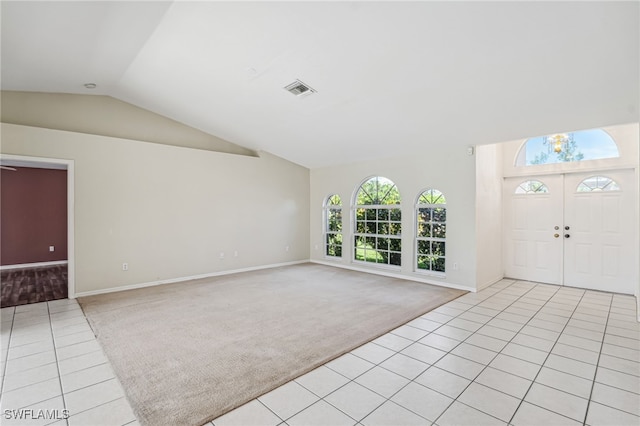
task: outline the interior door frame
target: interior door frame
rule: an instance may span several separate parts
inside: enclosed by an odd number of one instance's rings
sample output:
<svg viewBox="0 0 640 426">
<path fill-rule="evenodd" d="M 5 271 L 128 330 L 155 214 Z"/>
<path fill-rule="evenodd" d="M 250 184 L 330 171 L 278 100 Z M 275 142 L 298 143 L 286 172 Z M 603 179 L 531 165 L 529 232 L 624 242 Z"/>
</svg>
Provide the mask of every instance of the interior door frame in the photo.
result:
<svg viewBox="0 0 640 426">
<path fill-rule="evenodd" d="M 75 282 L 75 217 L 74 213 L 75 199 L 75 169 L 74 160 L 16 155 L 1 153 L 0 158 L 3 165 L 19 167 L 51 168 L 67 170 L 67 248 L 68 270 L 68 299 L 76 299 Z"/>
</svg>

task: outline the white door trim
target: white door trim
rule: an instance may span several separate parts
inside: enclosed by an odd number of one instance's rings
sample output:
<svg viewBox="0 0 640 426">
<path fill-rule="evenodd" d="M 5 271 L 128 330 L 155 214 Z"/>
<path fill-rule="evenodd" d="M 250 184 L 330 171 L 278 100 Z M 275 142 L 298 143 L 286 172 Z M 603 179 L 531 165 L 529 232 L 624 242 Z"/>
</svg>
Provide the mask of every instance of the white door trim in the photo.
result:
<svg viewBox="0 0 640 426">
<path fill-rule="evenodd" d="M 75 203 L 74 199 L 75 189 L 74 160 L 50 158 L 7 154 L 2 153 L 0 157 L 3 165 L 14 166 L 44 168 L 67 169 L 67 237 L 68 279 L 68 298 L 73 300 L 76 296 L 75 287 L 75 228 L 74 209 Z"/>
</svg>

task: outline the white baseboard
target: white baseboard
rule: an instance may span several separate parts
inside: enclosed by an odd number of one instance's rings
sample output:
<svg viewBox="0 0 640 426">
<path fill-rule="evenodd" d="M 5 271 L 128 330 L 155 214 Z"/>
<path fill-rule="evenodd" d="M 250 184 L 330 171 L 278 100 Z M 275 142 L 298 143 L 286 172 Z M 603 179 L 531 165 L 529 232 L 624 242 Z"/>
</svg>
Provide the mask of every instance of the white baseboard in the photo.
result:
<svg viewBox="0 0 640 426">
<path fill-rule="evenodd" d="M 314 263 L 346 269 L 367 273 L 412 281 L 450 288 L 468 291 L 472 292 L 476 292 L 476 290 L 466 286 L 434 280 L 413 276 L 409 276 L 382 270 L 365 268 L 326 261 L 312 259 L 308 262 Z"/>
<path fill-rule="evenodd" d="M 65 261 L 60 261 L 40 262 L 24 264 L 6 265 L 0 266 L 0 270 L 8 270 L 17 269 L 30 268 L 43 267 L 61 265 L 68 264 L 68 260 L 63 260 Z"/>
<path fill-rule="evenodd" d="M 491 286 L 492 285 L 506 278 L 504 276 L 500 276 L 488 281 L 488 282 L 482 285 L 478 285 L 477 290 L 478 291 L 480 291 Z"/>
<path fill-rule="evenodd" d="M 206 278 L 228 275 L 237 273 L 254 271 L 298 264 L 307 263 L 310 261 L 307 259 L 304 260 L 257 266 L 231 270 L 220 271 L 209 273 L 163 280 L 128 285 L 99 290 L 75 293 L 74 298 L 104 294 L 122 291 L 142 288 L 175 283 L 199 279 Z"/>
</svg>

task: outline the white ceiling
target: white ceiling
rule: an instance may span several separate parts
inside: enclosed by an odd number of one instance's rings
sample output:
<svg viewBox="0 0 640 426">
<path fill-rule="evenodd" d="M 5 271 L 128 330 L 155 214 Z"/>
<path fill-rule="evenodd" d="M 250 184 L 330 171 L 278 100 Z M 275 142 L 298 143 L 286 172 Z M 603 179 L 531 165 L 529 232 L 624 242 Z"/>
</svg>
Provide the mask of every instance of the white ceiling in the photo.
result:
<svg viewBox="0 0 640 426">
<path fill-rule="evenodd" d="M 477 145 L 574 130 L 640 121 L 639 2 L 173 2 L 2 2 L 2 90 L 105 94 L 164 115 L 243 146 L 266 151 L 311 168 L 375 158 L 425 153 L 431 144 Z M 299 99 L 282 89 L 297 78 L 309 84 L 318 92 Z M 90 81 L 99 85 L 92 92 L 82 86 Z"/>
</svg>

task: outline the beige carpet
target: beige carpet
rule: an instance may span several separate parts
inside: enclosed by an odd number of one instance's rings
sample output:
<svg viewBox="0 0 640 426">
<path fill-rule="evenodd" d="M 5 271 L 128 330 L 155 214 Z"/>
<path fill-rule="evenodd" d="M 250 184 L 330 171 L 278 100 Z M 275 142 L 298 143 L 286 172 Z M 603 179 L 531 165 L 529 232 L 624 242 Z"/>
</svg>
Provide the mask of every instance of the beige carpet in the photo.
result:
<svg viewBox="0 0 640 426">
<path fill-rule="evenodd" d="M 81 298 L 79 301 L 116 373 L 140 422 L 145 425 L 201 425 L 299 376 L 324 363 L 369 341 L 465 293 L 461 291 L 314 264 L 302 264 L 181 283 Z"/>
</svg>

